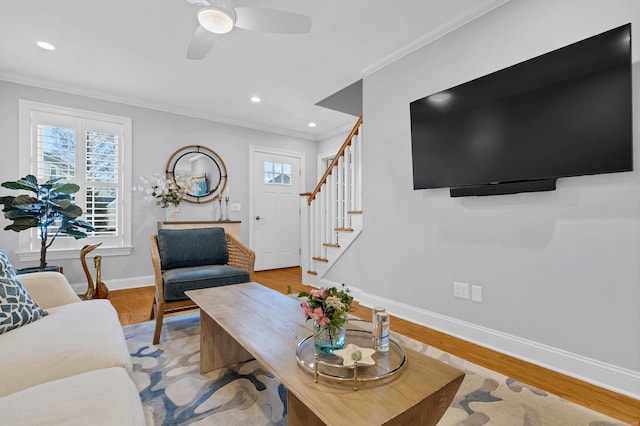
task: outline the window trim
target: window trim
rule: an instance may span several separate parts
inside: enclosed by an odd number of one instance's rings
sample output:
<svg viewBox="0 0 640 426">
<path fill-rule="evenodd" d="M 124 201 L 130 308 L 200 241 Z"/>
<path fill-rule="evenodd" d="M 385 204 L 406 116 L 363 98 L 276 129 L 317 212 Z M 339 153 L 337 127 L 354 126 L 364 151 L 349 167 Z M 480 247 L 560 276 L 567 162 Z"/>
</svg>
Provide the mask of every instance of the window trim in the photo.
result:
<svg viewBox="0 0 640 426">
<path fill-rule="evenodd" d="M 122 234 L 117 242 L 113 240 L 102 245 L 99 250 L 101 255 L 106 256 L 129 255 L 132 251 L 132 147 L 132 118 L 55 105 L 19 99 L 18 138 L 19 144 L 18 165 L 19 177 L 29 174 L 36 174 L 31 160 L 37 154 L 33 152 L 34 146 L 32 139 L 32 112 L 39 112 L 71 116 L 76 118 L 117 123 L 123 126 L 123 138 L 120 153 L 120 165 L 122 172 L 122 181 L 119 186 L 122 195 L 120 200 L 122 220 Z M 16 253 L 20 261 L 39 261 L 39 248 L 36 250 L 32 249 L 32 232 L 23 231 L 19 233 L 19 245 Z M 82 247 L 92 240 L 87 239 L 79 239 L 74 248 L 56 248 L 56 244 L 47 250 L 47 260 L 78 259 Z"/>
</svg>

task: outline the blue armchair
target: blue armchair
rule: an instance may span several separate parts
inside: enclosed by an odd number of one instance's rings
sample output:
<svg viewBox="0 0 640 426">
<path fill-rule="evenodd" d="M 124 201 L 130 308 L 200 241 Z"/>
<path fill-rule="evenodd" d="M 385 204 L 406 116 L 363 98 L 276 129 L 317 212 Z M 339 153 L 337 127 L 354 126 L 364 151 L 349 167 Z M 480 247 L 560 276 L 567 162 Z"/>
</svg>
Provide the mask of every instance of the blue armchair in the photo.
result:
<svg viewBox="0 0 640 426">
<path fill-rule="evenodd" d="M 253 280 L 255 253 L 234 237 L 225 233 L 224 228 L 200 228 L 198 229 L 160 229 L 157 235 L 151 235 L 152 262 L 155 274 L 155 294 L 151 312 L 151 319 L 155 318 L 156 322 L 153 344 L 159 344 L 164 314 L 193 308 L 197 306 L 184 294 L 185 291 L 248 282 Z"/>
</svg>

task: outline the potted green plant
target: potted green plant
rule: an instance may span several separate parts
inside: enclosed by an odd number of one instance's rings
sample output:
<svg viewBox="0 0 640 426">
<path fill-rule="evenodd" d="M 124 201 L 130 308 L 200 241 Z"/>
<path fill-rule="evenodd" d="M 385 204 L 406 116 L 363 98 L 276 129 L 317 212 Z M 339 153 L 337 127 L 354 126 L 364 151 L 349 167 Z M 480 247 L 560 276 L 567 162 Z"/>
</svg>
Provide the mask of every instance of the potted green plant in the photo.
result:
<svg viewBox="0 0 640 426">
<path fill-rule="evenodd" d="M 70 183 L 62 183 L 60 178 L 51 179 L 42 184 L 38 183 L 37 178 L 32 175 L 28 175 L 16 181 L 10 181 L 2 183 L 2 187 L 14 190 L 23 190 L 33 192 L 35 196 L 24 194 L 16 196 L 6 196 L 0 197 L 0 202 L 3 206 L 4 217 L 14 222 L 3 229 L 18 232 L 36 227 L 39 229 L 40 243 L 40 260 L 39 271 L 45 270 L 46 265 L 46 252 L 58 235 L 68 235 L 78 239 L 87 237 L 87 233 L 83 230 L 94 231 L 93 226 L 86 222 L 78 219 L 83 213 L 82 209 L 73 203 L 71 195 L 79 191 L 80 187 L 76 184 Z M 54 235 L 49 234 L 53 228 Z"/>
</svg>

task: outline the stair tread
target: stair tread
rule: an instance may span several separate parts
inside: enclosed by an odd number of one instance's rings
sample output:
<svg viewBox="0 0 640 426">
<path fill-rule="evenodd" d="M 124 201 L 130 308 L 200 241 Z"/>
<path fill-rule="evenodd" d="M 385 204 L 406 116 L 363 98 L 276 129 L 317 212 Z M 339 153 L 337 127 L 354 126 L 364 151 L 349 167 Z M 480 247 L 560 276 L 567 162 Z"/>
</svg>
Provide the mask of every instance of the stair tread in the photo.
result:
<svg viewBox="0 0 640 426">
<path fill-rule="evenodd" d="M 353 232 L 355 230 L 352 228 L 335 228 L 335 231 L 349 232 Z"/>
<path fill-rule="evenodd" d="M 338 248 L 341 246 L 339 244 L 327 243 L 323 243 L 323 246 L 327 247 L 331 247 Z"/>
<path fill-rule="evenodd" d="M 317 272 L 308 270 L 307 273 L 308 274 L 313 275 L 317 275 Z"/>
<path fill-rule="evenodd" d="M 353 210 L 351 211 L 347 211 L 347 214 L 354 214 L 352 215 L 359 214 L 363 214 L 363 211 L 361 210 Z"/>
<path fill-rule="evenodd" d="M 312 257 L 312 261 L 313 260 L 321 262 L 327 262 L 330 261 L 326 258 L 320 257 Z"/>
</svg>

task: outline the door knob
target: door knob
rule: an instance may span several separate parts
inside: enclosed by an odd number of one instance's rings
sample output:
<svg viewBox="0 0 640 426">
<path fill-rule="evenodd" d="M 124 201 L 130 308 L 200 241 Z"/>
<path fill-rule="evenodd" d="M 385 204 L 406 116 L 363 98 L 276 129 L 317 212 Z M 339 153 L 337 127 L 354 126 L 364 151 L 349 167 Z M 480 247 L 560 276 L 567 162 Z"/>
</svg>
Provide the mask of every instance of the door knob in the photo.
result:
<svg viewBox="0 0 640 426">
<path fill-rule="evenodd" d="M 261 221 L 259 220 L 264 219 L 259 216 L 257 216 L 254 218 L 258 221 Z"/>
</svg>

